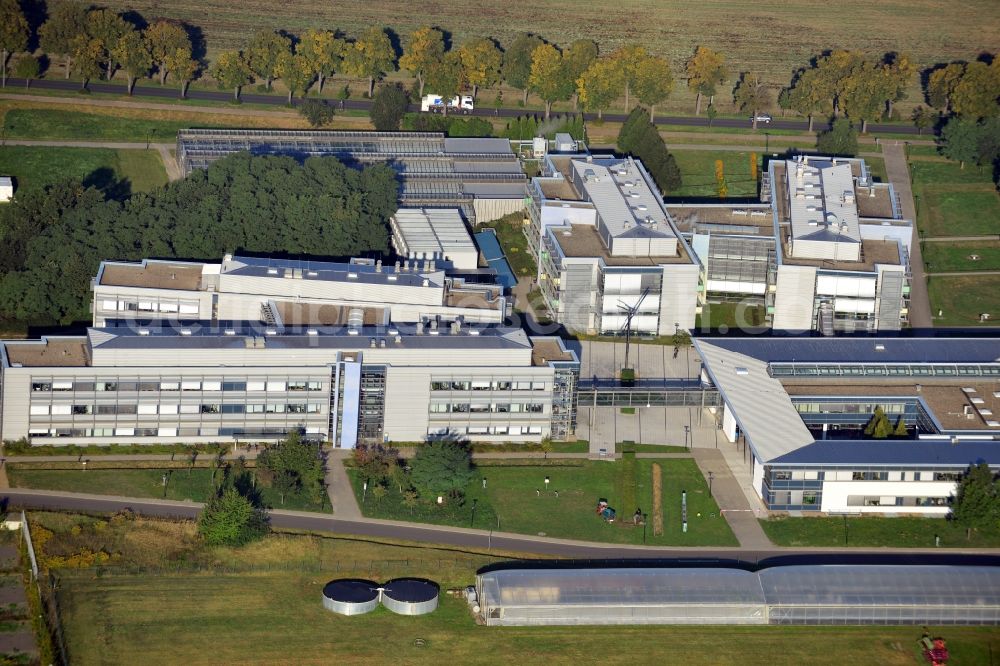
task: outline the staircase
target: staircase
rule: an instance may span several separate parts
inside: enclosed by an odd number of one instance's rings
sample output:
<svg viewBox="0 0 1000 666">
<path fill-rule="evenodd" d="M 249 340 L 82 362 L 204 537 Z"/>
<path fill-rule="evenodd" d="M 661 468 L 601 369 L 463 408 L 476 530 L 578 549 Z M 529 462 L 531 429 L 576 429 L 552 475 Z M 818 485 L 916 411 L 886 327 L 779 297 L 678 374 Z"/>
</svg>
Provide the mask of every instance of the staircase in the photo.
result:
<svg viewBox="0 0 1000 666">
<path fill-rule="evenodd" d="M 821 303 L 818 315 L 818 328 L 821 334 L 825 336 L 832 336 L 835 334 L 834 327 L 834 314 L 832 304 L 828 303 Z"/>
</svg>

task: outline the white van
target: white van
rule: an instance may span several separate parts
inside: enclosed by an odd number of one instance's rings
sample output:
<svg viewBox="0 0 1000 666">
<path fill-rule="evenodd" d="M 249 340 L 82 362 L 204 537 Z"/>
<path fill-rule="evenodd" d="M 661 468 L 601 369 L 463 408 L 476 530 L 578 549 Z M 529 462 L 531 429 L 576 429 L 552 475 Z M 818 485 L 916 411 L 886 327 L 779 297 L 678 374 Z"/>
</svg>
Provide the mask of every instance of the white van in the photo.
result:
<svg viewBox="0 0 1000 666">
<path fill-rule="evenodd" d="M 460 95 L 448 100 L 447 107 L 448 112 L 453 112 L 457 111 L 467 115 L 474 110 L 474 102 L 471 95 Z M 428 94 L 421 99 L 421 111 L 438 113 L 444 109 L 444 101 L 440 95 Z"/>
</svg>

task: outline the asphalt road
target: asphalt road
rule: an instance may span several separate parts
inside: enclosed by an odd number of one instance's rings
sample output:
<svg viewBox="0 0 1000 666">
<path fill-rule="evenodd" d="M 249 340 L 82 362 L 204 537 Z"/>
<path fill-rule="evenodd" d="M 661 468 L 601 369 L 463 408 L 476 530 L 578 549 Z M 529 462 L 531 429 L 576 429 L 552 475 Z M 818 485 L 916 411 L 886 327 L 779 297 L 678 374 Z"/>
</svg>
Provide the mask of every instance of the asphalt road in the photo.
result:
<svg viewBox="0 0 1000 666">
<path fill-rule="evenodd" d="M 807 563 L 965 564 L 1000 566 L 1000 555 L 993 551 L 926 551 L 881 549 L 877 551 L 860 551 L 856 549 L 780 549 L 756 551 L 737 548 L 669 548 L 592 544 L 545 538 L 449 527 L 409 524 L 367 519 L 346 520 L 327 515 L 275 510 L 270 513 L 272 525 L 279 528 L 331 532 L 350 535 L 422 542 L 468 549 L 516 552 L 569 559 L 610 561 L 631 560 L 668 560 L 674 565 L 740 564 L 744 566 Z M 8 507 L 107 513 L 128 509 L 146 516 L 195 519 L 201 508 L 199 503 L 130 498 L 105 497 L 38 490 L 0 489 L 0 498 Z"/>
<path fill-rule="evenodd" d="M 175 100 L 179 95 L 179 89 L 175 87 L 164 87 L 145 85 L 135 85 L 133 96 Z M 75 91 L 80 88 L 79 82 L 54 79 L 41 79 L 31 81 L 30 87 L 35 89 Z M 241 94 L 240 100 L 250 103 L 285 107 L 288 98 L 280 95 L 265 95 L 248 92 Z M 213 101 L 227 103 L 234 99 L 232 91 L 189 90 L 188 99 Z M 656 120 L 660 124 L 697 127 L 709 127 L 709 121 L 703 117 L 676 117 L 659 115 Z M 809 125 L 807 121 L 774 119 L 770 124 L 758 123 L 758 130 L 763 131 L 769 129 L 806 131 Z M 914 126 L 871 123 L 867 128 L 870 134 L 913 134 L 917 130 Z M 477 116 L 514 117 L 531 112 L 540 112 L 521 109 L 497 109 L 480 108 L 471 114 Z M 127 87 L 122 84 L 93 81 L 86 87 L 93 92 L 124 95 Z M 751 129 L 751 120 L 718 118 L 711 124 L 718 127 Z M 344 108 L 350 110 L 366 110 L 371 106 L 368 100 L 344 100 Z M 614 122 L 624 121 L 628 115 L 617 113 L 603 113 L 603 119 Z M 24 87 L 24 79 L 8 77 L 8 87 Z M 818 121 L 813 124 L 816 131 L 828 128 L 828 122 Z M 584 116 L 587 120 L 595 120 L 598 115 L 587 112 Z M 409 111 L 419 111 L 419 105 L 410 105 Z M 293 104 L 301 104 L 301 99 L 296 99 Z M 331 104 L 340 105 L 337 101 L 329 100 Z"/>
</svg>

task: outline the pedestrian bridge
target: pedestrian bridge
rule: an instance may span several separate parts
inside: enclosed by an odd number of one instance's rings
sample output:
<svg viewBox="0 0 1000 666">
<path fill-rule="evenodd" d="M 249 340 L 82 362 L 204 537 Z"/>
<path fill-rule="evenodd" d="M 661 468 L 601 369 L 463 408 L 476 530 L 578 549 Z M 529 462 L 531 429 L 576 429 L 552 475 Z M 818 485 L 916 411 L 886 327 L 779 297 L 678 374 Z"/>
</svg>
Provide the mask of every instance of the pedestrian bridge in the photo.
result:
<svg viewBox="0 0 1000 666">
<path fill-rule="evenodd" d="M 581 378 L 578 383 L 577 402 L 579 407 L 595 406 L 630 407 L 716 407 L 722 404 L 720 395 L 714 387 L 704 385 L 698 380 L 638 380 L 631 386 L 622 386 L 617 379 L 603 379 L 594 377 L 589 379 Z"/>
</svg>

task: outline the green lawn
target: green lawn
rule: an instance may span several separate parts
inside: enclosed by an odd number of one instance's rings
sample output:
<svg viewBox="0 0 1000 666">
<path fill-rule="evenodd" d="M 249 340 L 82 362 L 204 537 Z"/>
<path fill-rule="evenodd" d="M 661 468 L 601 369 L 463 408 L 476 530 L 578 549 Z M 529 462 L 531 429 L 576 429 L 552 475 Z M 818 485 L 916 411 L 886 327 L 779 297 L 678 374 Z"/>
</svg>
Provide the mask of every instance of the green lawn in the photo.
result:
<svg viewBox="0 0 1000 666">
<path fill-rule="evenodd" d="M 663 467 L 665 531 L 661 537 L 654 537 L 650 528 L 645 534 L 649 545 L 738 545 L 736 540 L 713 500 L 708 495 L 707 484 L 693 461 L 684 459 L 633 460 L 634 475 L 619 476 L 627 467 L 620 462 L 574 461 L 549 460 L 544 466 L 533 460 L 517 461 L 504 460 L 502 465 L 487 465 L 485 461 L 478 467 L 476 479 L 467 489 L 464 504 L 446 503 L 440 507 L 423 501 L 409 508 L 404 505 L 396 487 L 389 489 L 382 501 L 374 500 L 370 489 L 362 507 L 365 515 L 381 518 L 497 529 L 497 520 L 502 531 L 602 542 L 642 544 L 643 527 L 633 525 L 631 519 L 637 504 L 645 513 L 652 514 L 652 465 L 655 461 Z M 606 499 L 619 515 L 614 524 L 603 521 L 595 511 L 599 499 Z M 680 519 L 681 490 L 687 490 L 689 531 L 683 534 Z M 362 498 L 361 480 L 349 469 L 359 503 Z M 471 513 L 474 499 L 476 504 L 475 521 Z M 482 477 L 487 479 L 487 487 L 482 489 Z M 551 480 L 547 488 L 544 480 L 547 476 Z"/>
<path fill-rule="evenodd" d="M 720 626 L 523 627 L 488 628 L 476 625 L 463 599 L 442 595 L 437 611 L 418 617 L 397 616 L 383 608 L 362 616 L 346 617 L 322 609 L 321 588 L 329 579 L 349 575 L 384 580 L 348 560 L 322 573 L 275 572 L 250 576 L 220 573 L 105 576 L 67 572 L 59 580 L 59 606 L 71 664 L 245 664 L 304 663 L 373 664 L 492 664 L 497 662 L 563 664 L 732 664 L 770 666 L 810 664 L 879 664 L 899 666 L 917 664 L 921 627 L 754 627 Z M 991 653 L 1000 653 L 1000 639 L 995 628 L 936 627 L 931 630 L 946 637 L 953 664 L 987 664 Z M 460 584 L 473 583 L 472 568 Z M 395 570 L 409 572 L 402 559 Z"/>
<path fill-rule="evenodd" d="M 741 330 L 763 326 L 765 317 L 764 306 L 729 302 L 711 303 L 703 305 L 702 313 L 696 316 L 696 329 L 703 331 L 718 330 L 724 326 L 728 330 Z"/>
<path fill-rule="evenodd" d="M 941 538 L 941 547 L 1000 547 L 1000 529 L 985 533 L 974 533 L 971 540 L 967 540 L 965 529 L 943 518 L 898 517 L 886 518 L 874 517 L 846 517 L 846 545 L 860 547 L 882 547 L 929 548 L 935 545 L 935 534 Z M 774 545 L 797 547 L 830 547 L 845 546 L 845 519 L 841 517 L 806 517 L 802 518 L 776 518 L 759 522 Z"/>
<path fill-rule="evenodd" d="M 71 470 L 29 469 L 10 467 L 7 474 L 13 487 L 40 488 L 73 492 L 140 497 L 163 498 L 178 500 L 207 501 L 214 492 L 211 469 L 204 468 L 184 469 L 109 469 Z M 319 511 L 324 509 L 323 505 L 317 505 L 298 495 L 288 496 L 282 506 L 280 496 L 270 488 L 261 487 L 261 493 L 264 504 L 274 508 Z M 168 474 L 166 492 L 164 496 L 163 474 Z"/>
<path fill-rule="evenodd" d="M 979 276 L 970 275 L 959 277 L 932 276 L 928 278 L 928 292 L 935 326 L 950 327 L 981 326 L 980 313 L 991 313 L 991 319 L 984 323 L 988 326 L 996 326 L 1000 321 L 1000 276 L 995 275 Z M 942 317 L 937 316 L 938 310 L 942 311 Z"/>
<path fill-rule="evenodd" d="M 174 143 L 178 130 L 194 127 L 219 127 L 211 123 L 193 123 L 189 120 L 158 120 L 141 118 L 121 117 L 55 109 L 23 109 L 15 108 L 6 112 L 5 125 L 8 137 L 14 139 L 68 139 L 78 141 L 98 140 L 109 141 Z"/>
<path fill-rule="evenodd" d="M 718 190 L 715 172 L 715 160 L 722 160 L 725 179 L 728 187 L 728 198 L 756 197 L 758 192 L 757 180 L 751 177 L 750 152 L 678 150 L 672 152 L 682 174 L 682 187 L 665 194 L 670 199 L 693 197 L 718 198 Z M 758 164 L 758 180 L 760 176 L 762 155 L 758 154 L 756 159 Z"/>
<path fill-rule="evenodd" d="M 888 182 L 888 178 L 885 166 L 884 159 L 879 157 L 864 157 L 865 161 L 871 175 L 876 181 L 885 183 Z"/>
<path fill-rule="evenodd" d="M 959 271 L 1000 270 L 1000 241 L 981 241 L 979 242 L 956 242 L 952 243 L 938 242 L 928 242 L 922 244 L 922 255 L 928 273 Z M 969 259 L 972 255 L 979 256 L 977 260 Z"/>
<path fill-rule="evenodd" d="M 962 170 L 957 162 L 922 161 L 914 160 L 910 164 L 918 226 L 921 234 L 928 236 L 965 235 L 984 235 L 1000 233 L 1000 201 L 990 170 L 969 166 Z"/>
<path fill-rule="evenodd" d="M 76 178 L 120 195 L 125 191 L 148 191 L 167 182 L 166 172 L 156 151 L 24 146 L 0 146 L 0 174 L 14 176 L 17 189 L 42 187 L 53 182 L 69 178 Z M 127 184 L 127 188 L 119 187 L 119 183 Z"/>
</svg>

